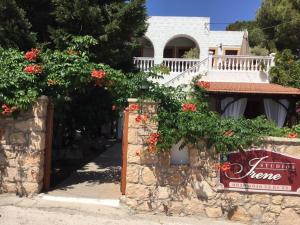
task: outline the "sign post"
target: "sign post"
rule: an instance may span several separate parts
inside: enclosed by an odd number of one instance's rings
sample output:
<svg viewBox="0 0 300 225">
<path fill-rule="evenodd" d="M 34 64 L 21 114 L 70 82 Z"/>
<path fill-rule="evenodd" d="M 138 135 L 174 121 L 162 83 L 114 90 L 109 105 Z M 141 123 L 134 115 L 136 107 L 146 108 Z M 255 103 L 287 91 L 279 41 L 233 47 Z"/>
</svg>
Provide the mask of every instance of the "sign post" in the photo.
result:
<svg viewBox="0 0 300 225">
<path fill-rule="evenodd" d="M 229 190 L 249 192 L 281 193 L 286 194 L 295 194 L 300 195 L 300 159 L 272 151 L 262 150 L 249 150 L 249 151 L 229 153 L 227 157 L 227 161 L 230 165 L 230 169 L 225 171 L 220 170 L 220 176 L 219 174 L 220 181 L 219 190 Z"/>
</svg>

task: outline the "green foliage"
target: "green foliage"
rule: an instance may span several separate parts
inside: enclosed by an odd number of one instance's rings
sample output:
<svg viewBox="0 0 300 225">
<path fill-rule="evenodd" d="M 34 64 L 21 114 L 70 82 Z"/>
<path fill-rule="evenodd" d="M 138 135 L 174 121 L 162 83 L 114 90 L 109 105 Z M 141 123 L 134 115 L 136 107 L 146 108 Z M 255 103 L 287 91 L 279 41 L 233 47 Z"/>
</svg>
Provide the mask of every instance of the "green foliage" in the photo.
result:
<svg viewBox="0 0 300 225">
<path fill-rule="evenodd" d="M 265 47 L 266 45 L 266 40 L 265 36 L 263 32 L 260 28 L 256 21 L 236 21 L 235 23 L 231 24 L 226 27 L 226 30 L 231 31 L 242 31 L 246 30 L 248 31 L 248 35 L 249 43 L 250 47 L 260 46 L 261 47 Z"/>
<path fill-rule="evenodd" d="M 145 2 L 144 0 L 133 0 L 129 1 L 121 0 L 115 0 L 102 2 L 91 0 L 75 0 L 71 1 L 67 0 L 52 0 L 54 7 L 53 14 L 55 18 L 56 25 L 51 27 L 50 31 L 51 37 L 56 48 L 65 49 L 67 43 L 71 40 L 73 36 L 80 36 L 89 35 L 96 39 L 98 43 L 91 49 L 93 54 L 93 59 L 98 62 L 102 62 L 110 65 L 113 67 L 126 69 L 130 63 L 134 51 L 138 45 L 138 39 L 143 35 L 146 30 L 146 25 L 145 21 L 146 17 Z"/>
<path fill-rule="evenodd" d="M 251 54 L 258 56 L 268 56 L 269 54 L 269 53 L 268 49 L 262 47 L 256 46 L 252 48 L 251 49 Z"/>
<path fill-rule="evenodd" d="M 165 151 L 170 149 L 173 145 L 178 143 L 181 140 L 183 140 L 183 145 L 188 144 L 192 144 L 196 146 L 202 141 L 205 140 L 208 146 L 215 146 L 218 152 L 223 152 L 246 149 L 253 145 L 258 144 L 266 136 L 285 136 L 288 131 L 280 129 L 263 117 L 259 117 L 255 119 L 246 119 L 242 118 L 237 120 L 233 119 L 223 119 L 216 113 L 209 110 L 208 103 L 206 99 L 206 91 L 198 86 L 194 86 L 194 90 L 190 93 L 175 92 L 172 97 L 173 103 L 172 102 L 173 107 L 163 105 L 163 101 L 161 101 L 160 107 L 158 113 L 158 117 L 160 140 L 157 146 L 160 151 Z M 191 111 L 185 111 L 182 109 L 182 105 L 187 102 L 192 103 L 196 105 L 197 109 L 195 112 Z"/>
<path fill-rule="evenodd" d="M 300 88 L 300 60 L 298 59 L 293 55 L 291 50 L 285 50 L 281 53 L 276 53 L 275 64 L 276 66 L 271 68 L 270 75 L 271 81 L 274 83 L 280 84 L 281 85 L 293 87 Z"/>
<path fill-rule="evenodd" d="M 297 53 L 297 49 L 299 49 L 300 43 L 300 28 L 299 24 L 300 20 L 300 0 L 264 0 L 257 14 L 257 21 L 260 27 L 265 28 L 264 31 L 268 41 L 270 41 L 272 46 L 272 41 L 278 50 L 291 49 L 293 53 Z"/>
<path fill-rule="evenodd" d="M 199 52 L 198 48 L 193 48 L 188 51 L 186 52 L 185 53 L 182 57 L 182 58 L 191 59 L 199 58 L 199 56 L 200 52 Z"/>
<path fill-rule="evenodd" d="M 24 60 L 24 55 L 20 51 L 14 50 L 5 50 L 1 48 L 0 49 L 0 103 L 4 103 L 12 106 L 16 106 L 20 109 L 26 110 L 36 99 L 36 98 L 42 94 L 39 88 L 41 80 L 41 77 L 30 74 L 23 72 L 23 69 L 30 63 Z"/>
<path fill-rule="evenodd" d="M 15 0 L 1 0 L 0 3 L 0 47 L 7 48 L 14 47 L 18 47 L 24 50 L 29 49 L 35 45 L 35 35 L 30 31 L 31 25 L 26 17 L 25 11 L 17 5 Z"/>
</svg>

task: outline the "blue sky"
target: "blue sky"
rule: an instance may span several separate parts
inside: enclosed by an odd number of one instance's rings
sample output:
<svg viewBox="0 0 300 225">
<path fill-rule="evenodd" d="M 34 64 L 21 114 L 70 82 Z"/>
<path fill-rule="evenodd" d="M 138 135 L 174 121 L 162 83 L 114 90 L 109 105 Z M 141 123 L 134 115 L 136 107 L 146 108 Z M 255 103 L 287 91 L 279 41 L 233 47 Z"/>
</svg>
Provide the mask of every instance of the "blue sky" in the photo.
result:
<svg viewBox="0 0 300 225">
<path fill-rule="evenodd" d="M 255 14 L 261 3 L 261 0 L 147 0 L 147 4 L 148 14 L 151 16 L 204 16 L 211 17 L 211 23 L 229 23 L 234 22 L 237 20 L 251 20 L 255 18 Z M 216 30 L 220 30 L 224 29 L 227 25 L 217 24 L 212 24 L 212 29 Z"/>
</svg>

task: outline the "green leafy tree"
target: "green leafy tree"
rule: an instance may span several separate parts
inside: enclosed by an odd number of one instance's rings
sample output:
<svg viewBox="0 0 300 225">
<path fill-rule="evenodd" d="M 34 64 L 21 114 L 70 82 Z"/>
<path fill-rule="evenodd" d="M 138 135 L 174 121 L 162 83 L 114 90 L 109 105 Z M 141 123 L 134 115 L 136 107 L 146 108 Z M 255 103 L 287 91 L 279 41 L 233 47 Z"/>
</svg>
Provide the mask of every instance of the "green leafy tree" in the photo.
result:
<svg viewBox="0 0 300 225">
<path fill-rule="evenodd" d="M 227 26 L 226 30 L 231 31 L 241 31 L 246 30 L 248 31 L 249 43 L 250 47 L 260 46 L 261 47 L 265 47 L 266 43 L 266 39 L 264 34 L 262 30 L 259 27 L 256 21 L 236 21 L 236 22 L 231 24 Z"/>
<path fill-rule="evenodd" d="M 12 47 L 17 48 L 24 50 L 29 49 L 35 45 L 35 35 L 30 31 L 31 25 L 27 19 L 25 11 L 17 5 L 15 0 L 1 0 L 0 3 L 0 46 L 6 48 Z"/>
<path fill-rule="evenodd" d="M 291 50 L 284 50 L 283 52 L 279 53 L 276 54 L 275 62 L 276 66 L 271 69 L 270 73 L 271 81 L 274 83 L 280 84 L 281 85 L 293 87 L 300 88 L 300 60 L 294 55 L 293 55 Z"/>
<path fill-rule="evenodd" d="M 130 0 L 132 1 L 118 0 L 103 1 L 97 0 L 52 0 L 54 8 L 53 14 L 55 18 L 56 25 L 50 29 L 51 37 L 56 47 L 60 49 L 64 49 L 72 38 L 72 36 L 80 36 L 89 35 L 95 38 L 99 43 L 91 49 L 91 52 L 94 60 L 108 64 L 116 68 L 126 69 L 130 63 L 134 51 L 138 45 L 138 39 L 143 35 L 146 30 L 146 25 L 145 21 L 146 17 L 145 0 Z"/>
<path fill-rule="evenodd" d="M 265 28 L 263 30 L 269 43 L 269 49 L 275 47 L 279 50 L 288 49 L 292 49 L 293 53 L 297 53 L 300 45 L 300 25 L 299 27 L 300 19 L 300 0 L 264 0 L 257 14 L 257 22 L 261 28 Z"/>
<path fill-rule="evenodd" d="M 16 0 L 17 5 L 21 8 L 26 12 L 26 17 L 30 23 L 31 25 L 31 31 L 35 32 L 37 36 L 37 42 L 41 43 L 50 42 L 50 38 L 48 28 L 50 26 L 54 26 L 54 15 L 52 15 L 53 7 L 52 3 L 51 5 L 51 0 Z"/>
</svg>

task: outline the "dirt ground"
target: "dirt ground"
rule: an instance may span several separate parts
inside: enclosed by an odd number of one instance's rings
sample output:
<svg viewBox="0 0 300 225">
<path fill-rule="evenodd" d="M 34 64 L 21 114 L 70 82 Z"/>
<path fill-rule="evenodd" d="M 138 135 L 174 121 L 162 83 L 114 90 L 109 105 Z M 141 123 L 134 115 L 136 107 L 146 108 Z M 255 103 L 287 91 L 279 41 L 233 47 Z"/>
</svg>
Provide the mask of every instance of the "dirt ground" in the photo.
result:
<svg viewBox="0 0 300 225">
<path fill-rule="evenodd" d="M 31 198 L 22 198 L 12 195 L 2 194 L 4 195 L 0 195 L 0 225 L 80 225 L 141 225 L 145 224 L 150 225 L 228 225 L 240 225 L 240 223 L 235 223 L 223 220 L 219 220 L 197 217 L 169 217 L 161 215 L 135 214 L 123 205 L 117 208 L 88 204 L 82 204 L 47 201 L 42 199 L 38 196 Z"/>
</svg>

